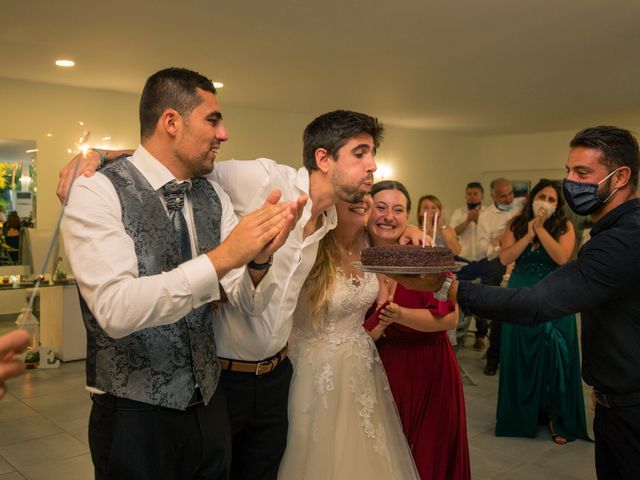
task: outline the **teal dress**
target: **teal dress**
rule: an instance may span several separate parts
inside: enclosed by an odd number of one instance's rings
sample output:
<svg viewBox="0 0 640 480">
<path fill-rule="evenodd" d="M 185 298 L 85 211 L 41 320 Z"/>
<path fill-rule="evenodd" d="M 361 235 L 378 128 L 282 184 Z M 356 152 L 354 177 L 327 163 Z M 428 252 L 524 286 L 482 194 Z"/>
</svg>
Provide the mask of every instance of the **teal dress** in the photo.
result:
<svg viewBox="0 0 640 480">
<path fill-rule="evenodd" d="M 555 432 L 570 441 L 580 438 L 589 440 L 586 425 L 583 390 L 581 381 L 579 347 L 575 316 L 571 314 L 532 328 L 503 322 L 500 352 L 500 370 L 497 412 L 496 436 L 535 437 L 540 419 L 548 417 L 553 423 Z M 529 245 L 517 260 L 507 287 L 530 287 L 558 267 L 541 246 L 533 251 Z"/>
</svg>

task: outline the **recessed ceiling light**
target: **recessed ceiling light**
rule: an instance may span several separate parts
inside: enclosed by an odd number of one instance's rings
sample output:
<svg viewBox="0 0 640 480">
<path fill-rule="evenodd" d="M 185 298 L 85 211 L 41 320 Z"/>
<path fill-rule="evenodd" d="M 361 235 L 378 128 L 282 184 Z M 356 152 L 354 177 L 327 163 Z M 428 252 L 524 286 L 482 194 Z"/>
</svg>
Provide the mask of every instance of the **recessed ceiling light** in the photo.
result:
<svg viewBox="0 0 640 480">
<path fill-rule="evenodd" d="M 213 82 L 214 87 L 217 88 L 222 88 L 224 85 L 224 83 L 220 82 Z"/>
<path fill-rule="evenodd" d="M 56 60 L 55 63 L 57 66 L 64 67 L 73 67 L 75 64 L 75 62 L 71 60 L 65 59 L 58 59 L 60 60 Z"/>
<path fill-rule="evenodd" d="M 28 149 L 30 150 L 26 150 L 25 153 L 33 153 L 38 152 L 38 149 Z"/>
</svg>

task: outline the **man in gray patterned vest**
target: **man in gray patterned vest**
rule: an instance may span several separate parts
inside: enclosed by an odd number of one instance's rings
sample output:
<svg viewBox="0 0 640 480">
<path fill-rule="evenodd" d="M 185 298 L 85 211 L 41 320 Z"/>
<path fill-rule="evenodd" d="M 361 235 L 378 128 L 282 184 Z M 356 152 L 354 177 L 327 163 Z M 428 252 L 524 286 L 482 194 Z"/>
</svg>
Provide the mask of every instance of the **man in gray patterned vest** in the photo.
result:
<svg viewBox="0 0 640 480">
<path fill-rule="evenodd" d="M 246 269 L 247 262 L 266 263 L 274 251 L 285 242 L 297 212 L 295 203 L 277 204 L 279 193 L 275 191 L 263 206 L 238 222 L 228 197 L 217 184 L 202 177 L 211 172 L 220 144 L 228 139 L 212 81 L 190 70 L 171 68 L 157 72 L 147 80 L 140 102 L 141 144 L 129 159 L 111 164 L 95 176 L 78 178 L 71 193 L 62 227 L 67 252 L 79 286 L 82 310 L 88 336 L 87 384 L 94 400 L 89 423 L 89 438 L 96 479 L 226 479 L 229 474 L 230 440 L 228 415 L 223 390 L 217 386 L 220 374 L 212 325 L 215 310 L 212 302 L 220 298 L 219 280 L 224 276 L 228 296 L 240 308 L 251 312 L 265 303 L 261 286 L 274 280 L 268 270 Z"/>
</svg>

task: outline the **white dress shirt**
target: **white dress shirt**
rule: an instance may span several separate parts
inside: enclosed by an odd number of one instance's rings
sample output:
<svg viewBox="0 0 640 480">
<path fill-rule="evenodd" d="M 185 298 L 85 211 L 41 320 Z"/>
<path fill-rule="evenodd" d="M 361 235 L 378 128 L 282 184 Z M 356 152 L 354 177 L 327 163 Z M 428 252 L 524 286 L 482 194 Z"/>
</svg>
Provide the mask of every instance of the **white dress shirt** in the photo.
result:
<svg viewBox="0 0 640 480">
<path fill-rule="evenodd" d="M 319 243 L 323 236 L 337 224 L 337 214 L 333 206 L 324 212 L 322 226 L 308 237 L 303 238 L 303 229 L 311 215 L 312 203 L 309 199 L 300 218 L 285 243 L 274 255 L 271 271 L 278 280 L 270 302 L 261 314 L 248 315 L 226 304 L 220 308 L 221 318 L 214 323 L 218 355 L 225 358 L 250 361 L 258 361 L 274 355 L 286 345 L 292 326 L 292 318 L 301 289 L 315 261 Z M 261 206 L 270 192 L 276 188 L 282 191 L 281 201 L 295 201 L 300 195 L 309 194 L 309 174 L 306 168 L 295 169 L 264 158 L 251 161 L 231 160 L 217 164 L 211 176 L 229 195 L 238 215 L 243 215 Z"/>
<path fill-rule="evenodd" d="M 479 218 L 477 236 L 478 240 L 477 247 L 480 252 L 486 257 L 491 260 L 497 257 L 499 251 L 489 242 L 493 239 L 500 239 L 506 228 L 510 220 L 522 211 L 524 200 L 520 198 L 516 198 L 512 209 L 508 212 L 500 210 L 493 204 L 487 207 L 483 213 Z"/>
<path fill-rule="evenodd" d="M 467 226 L 463 232 L 457 235 L 462 248 L 461 251 L 460 256 L 469 261 L 476 261 L 480 260 L 486 256 L 485 250 L 478 248 L 478 224 L 472 220 Z M 450 225 L 454 228 L 466 221 L 468 209 L 466 206 L 455 210 L 452 215 Z M 482 205 L 479 212 L 478 222 L 480 217 L 486 211 L 487 207 Z"/>
<path fill-rule="evenodd" d="M 209 258 L 204 254 L 183 263 L 173 270 L 152 276 L 139 277 L 137 261 L 133 239 L 126 233 L 123 225 L 120 200 L 112 183 L 107 177 L 98 172 L 91 177 L 79 176 L 72 187 L 61 227 L 67 254 L 82 295 L 101 328 L 113 338 L 120 338 L 142 329 L 176 322 L 192 310 L 206 303 L 220 298 L 218 276 Z M 259 288 L 255 290 L 245 267 L 226 274 L 222 283 L 231 301 L 250 312 L 263 307 L 262 287 L 273 282 L 273 276 L 263 278 Z M 139 145 L 132 157 L 123 161 L 131 161 L 156 191 L 164 206 L 162 187 L 175 178 L 168 169 Z M 212 182 L 222 204 L 221 241 L 238 224 L 230 199 L 219 186 Z M 183 210 L 190 234 L 193 253 L 197 242 L 190 198 L 187 193 Z"/>
</svg>

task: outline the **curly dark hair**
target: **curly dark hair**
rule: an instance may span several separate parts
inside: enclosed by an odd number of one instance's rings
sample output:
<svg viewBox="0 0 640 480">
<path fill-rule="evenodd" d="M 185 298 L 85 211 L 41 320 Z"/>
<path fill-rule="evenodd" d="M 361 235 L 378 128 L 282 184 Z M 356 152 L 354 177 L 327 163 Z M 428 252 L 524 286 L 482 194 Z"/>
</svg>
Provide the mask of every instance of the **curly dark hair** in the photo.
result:
<svg viewBox="0 0 640 480">
<path fill-rule="evenodd" d="M 529 193 L 522 212 L 513 219 L 510 228 L 517 240 L 527 235 L 528 228 L 528 224 L 535 216 L 532 205 L 538 192 L 548 187 L 552 187 L 556 192 L 558 200 L 556 210 L 552 216 L 545 221 L 544 227 L 556 241 L 561 235 L 567 232 L 567 220 L 566 211 L 564 207 L 565 203 L 559 185 L 555 182 L 548 179 L 541 179 L 533 188 Z"/>
<path fill-rule="evenodd" d="M 339 149 L 352 138 L 362 134 L 367 134 L 372 137 L 375 149 L 378 149 L 383 139 L 384 127 L 378 119 L 362 113 L 344 110 L 337 110 L 321 115 L 308 124 L 303 133 L 303 163 L 309 172 L 318 169 L 315 158 L 315 153 L 318 148 L 324 148 L 333 158 L 337 160 Z"/>
</svg>

